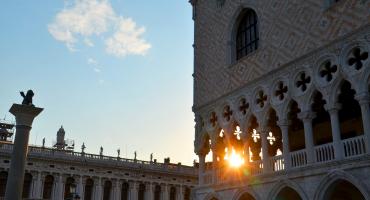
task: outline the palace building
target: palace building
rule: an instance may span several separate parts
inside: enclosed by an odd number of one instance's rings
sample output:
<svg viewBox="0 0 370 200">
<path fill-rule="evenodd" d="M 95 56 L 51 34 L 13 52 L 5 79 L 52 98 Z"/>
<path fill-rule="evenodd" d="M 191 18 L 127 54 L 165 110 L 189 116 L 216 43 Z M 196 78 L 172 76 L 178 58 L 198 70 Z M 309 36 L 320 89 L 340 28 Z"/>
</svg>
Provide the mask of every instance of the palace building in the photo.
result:
<svg viewBox="0 0 370 200">
<path fill-rule="evenodd" d="M 193 109 L 196 121 L 194 147 L 195 152 L 199 157 L 199 184 L 193 191 L 196 200 L 359 200 L 370 199 L 370 44 L 370 1 L 366 0 L 189 0 L 193 8 L 194 32 L 194 102 Z"/>
<path fill-rule="evenodd" d="M 58 132 L 56 141 L 54 147 L 36 146 L 28 146 L 28 155 L 22 195 L 23 199 L 42 200 L 58 200 L 71 199 L 92 200 L 190 200 L 191 196 L 192 188 L 197 185 L 197 170 L 192 166 L 185 166 L 180 163 L 176 164 L 170 163 L 168 158 L 164 163 L 159 163 L 154 159 L 149 161 L 121 158 L 118 151 L 117 157 L 107 156 L 103 155 L 103 147 L 98 155 L 84 152 L 85 144 L 81 148 L 81 152 L 74 151 L 74 144 L 66 142 L 64 129 L 61 127 Z M 8 123 L 0 123 L 0 199 L 4 198 L 5 191 L 12 151 L 14 146 L 9 137 L 13 134 L 13 125 Z"/>
</svg>

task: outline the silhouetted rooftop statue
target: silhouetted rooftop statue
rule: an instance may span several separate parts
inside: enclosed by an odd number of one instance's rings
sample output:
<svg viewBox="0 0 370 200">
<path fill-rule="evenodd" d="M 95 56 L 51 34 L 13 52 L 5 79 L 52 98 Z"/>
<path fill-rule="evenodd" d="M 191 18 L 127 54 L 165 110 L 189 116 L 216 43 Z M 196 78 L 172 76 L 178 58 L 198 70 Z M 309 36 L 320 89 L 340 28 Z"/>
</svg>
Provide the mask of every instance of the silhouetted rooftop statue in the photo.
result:
<svg viewBox="0 0 370 200">
<path fill-rule="evenodd" d="M 22 90 L 20 93 L 23 98 L 22 104 L 25 105 L 27 105 L 34 106 L 32 100 L 32 99 L 34 95 L 33 91 L 32 90 L 28 90 L 26 94 L 26 96 Z"/>
</svg>

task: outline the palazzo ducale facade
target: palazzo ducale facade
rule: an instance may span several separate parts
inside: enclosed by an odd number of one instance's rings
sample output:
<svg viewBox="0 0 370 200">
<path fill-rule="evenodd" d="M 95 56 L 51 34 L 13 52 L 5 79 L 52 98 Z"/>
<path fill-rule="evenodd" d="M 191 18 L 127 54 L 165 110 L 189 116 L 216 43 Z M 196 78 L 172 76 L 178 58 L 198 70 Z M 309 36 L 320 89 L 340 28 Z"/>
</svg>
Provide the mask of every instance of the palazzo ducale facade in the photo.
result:
<svg viewBox="0 0 370 200">
<path fill-rule="evenodd" d="M 196 199 L 212 200 L 233 199 L 237 200 L 306 199 L 324 200 L 329 199 L 370 199 L 370 179 L 363 174 L 370 174 L 370 21 L 370 2 L 349 0 L 330 1 L 314 0 L 304 1 L 240 0 L 220 1 L 191 0 L 195 30 L 194 55 L 194 111 L 196 124 L 195 129 L 194 150 L 199 158 L 199 186 L 193 191 Z M 241 161 L 239 169 L 233 166 L 235 157 Z"/>
</svg>

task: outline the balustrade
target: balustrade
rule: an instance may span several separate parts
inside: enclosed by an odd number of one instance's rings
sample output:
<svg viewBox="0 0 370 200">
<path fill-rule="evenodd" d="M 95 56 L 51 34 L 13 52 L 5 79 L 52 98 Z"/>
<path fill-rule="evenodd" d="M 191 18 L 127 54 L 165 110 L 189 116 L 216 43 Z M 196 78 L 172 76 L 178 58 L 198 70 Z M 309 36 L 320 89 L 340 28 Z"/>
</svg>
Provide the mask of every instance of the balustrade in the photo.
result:
<svg viewBox="0 0 370 200">
<path fill-rule="evenodd" d="M 291 152 L 291 161 L 292 167 L 298 167 L 305 166 L 307 163 L 307 157 L 306 150 L 304 149 L 302 150 Z"/>
<path fill-rule="evenodd" d="M 315 149 L 316 162 L 327 162 L 335 159 L 335 156 L 333 143 L 327 143 L 329 144 L 319 145 L 321 146 L 316 146 Z"/>
<path fill-rule="evenodd" d="M 366 149 L 365 140 L 364 135 L 360 136 L 343 140 L 342 140 L 344 151 L 345 157 L 350 157 L 362 155 L 366 153 Z"/>
</svg>

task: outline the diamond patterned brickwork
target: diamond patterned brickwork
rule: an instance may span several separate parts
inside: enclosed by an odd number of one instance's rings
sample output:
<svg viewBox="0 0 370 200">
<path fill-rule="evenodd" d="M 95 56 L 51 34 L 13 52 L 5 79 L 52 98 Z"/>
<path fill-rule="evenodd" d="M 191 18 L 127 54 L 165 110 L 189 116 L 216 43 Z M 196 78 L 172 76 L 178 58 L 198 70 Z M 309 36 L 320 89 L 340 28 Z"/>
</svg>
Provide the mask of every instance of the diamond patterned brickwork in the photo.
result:
<svg viewBox="0 0 370 200">
<path fill-rule="evenodd" d="M 194 108 L 200 107 L 260 77 L 269 72 L 337 39 L 370 24 L 370 0 L 343 0 L 326 9 L 325 0 L 227 0 L 221 8 L 215 0 L 198 0 L 196 4 L 195 31 L 195 59 L 194 82 L 195 86 L 194 97 Z M 229 58 L 231 50 L 230 45 L 233 25 L 238 11 L 241 6 L 254 8 L 258 16 L 260 32 L 260 46 L 258 50 L 237 62 L 232 63 Z"/>
</svg>

